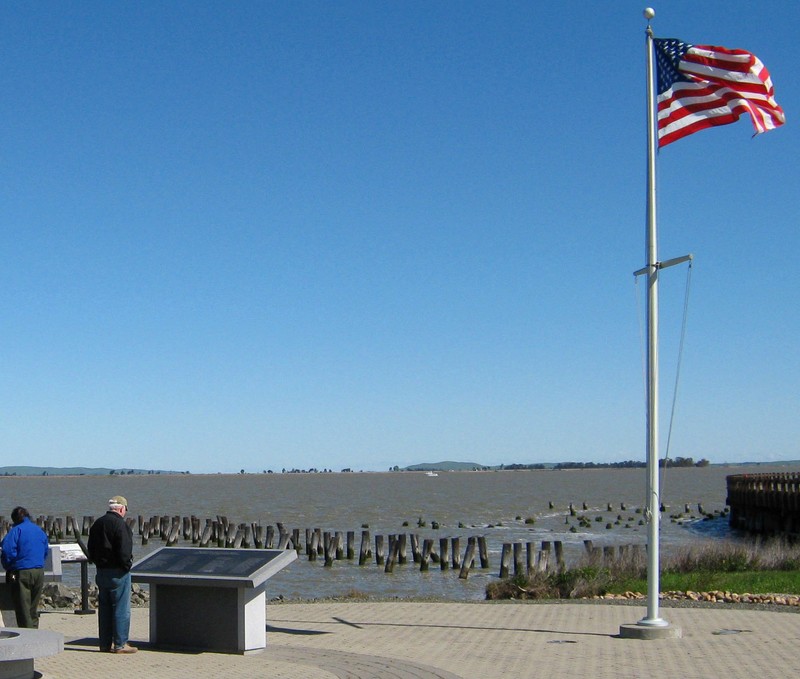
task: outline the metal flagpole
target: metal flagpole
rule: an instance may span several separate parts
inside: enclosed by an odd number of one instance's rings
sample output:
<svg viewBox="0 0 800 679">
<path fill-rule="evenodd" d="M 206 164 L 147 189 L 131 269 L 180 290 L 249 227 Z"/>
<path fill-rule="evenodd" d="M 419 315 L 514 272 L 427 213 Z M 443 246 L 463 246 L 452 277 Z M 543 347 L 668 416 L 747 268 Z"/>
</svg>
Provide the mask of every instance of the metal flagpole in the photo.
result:
<svg viewBox="0 0 800 679">
<path fill-rule="evenodd" d="M 621 625 L 620 635 L 624 637 L 649 639 L 681 636 L 681 631 L 659 617 L 659 568 L 660 560 L 659 537 L 660 519 L 658 393 L 659 389 L 658 372 L 658 274 L 662 264 L 658 262 L 657 248 L 656 191 L 656 156 L 657 140 L 654 78 L 655 74 L 653 37 L 650 21 L 655 15 L 653 8 L 646 8 L 643 13 L 648 22 L 646 33 L 647 65 L 647 180 L 646 267 L 634 273 L 638 275 L 646 274 L 648 282 L 646 315 L 647 319 L 646 449 L 647 477 L 646 489 L 648 530 L 647 605 L 647 616 L 634 625 Z"/>
<path fill-rule="evenodd" d="M 659 421 L 658 404 L 659 386 L 658 339 L 658 275 L 656 197 L 656 142 L 653 34 L 649 21 L 656 13 L 652 10 L 645 10 L 645 17 L 649 20 L 646 32 L 647 64 L 647 218 L 646 241 L 647 297 L 646 315 L 647 323 L 647 401 L 646 408 L 647 440 L 646 451 L 647 473 L 648 555 L 647 597 L 647 615 L 639 624 L 654 626 L 663 626 L 668 624 L 659 617 L 659 569 L 660 559 L 659 538 L 660 516 L 659 461 Z"/>
</svg>

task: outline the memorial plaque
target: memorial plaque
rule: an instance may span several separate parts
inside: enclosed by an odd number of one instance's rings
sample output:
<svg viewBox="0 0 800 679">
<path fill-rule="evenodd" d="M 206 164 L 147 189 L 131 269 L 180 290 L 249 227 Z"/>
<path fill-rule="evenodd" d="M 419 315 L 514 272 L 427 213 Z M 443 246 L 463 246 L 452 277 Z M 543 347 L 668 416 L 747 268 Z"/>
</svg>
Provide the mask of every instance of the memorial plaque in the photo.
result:
<svg viewBox="0 0 800 679">
<path fill-rule="evenodd" d="M 235 653 L 257 652 L 266 646 L 266 609 L 265 582 L 297 558 L 296 550 L 180 547 L 162 547 L 133 564 L 131 571 L 132 581 L 150 584 L 150 642 L 157 646 L 201 649 Z"/>
<path fill-rule="evenodd" d="M 163 547 L 135 563 L 131 571 L 134 581 L 143 582 L 172 582 L 176 584 L 180 581 L 212 581 L 221 586 L 227 584 L 234 586 L 256 587 L 297 558 L 296 552 L 292 550 Z"/>
</svg>

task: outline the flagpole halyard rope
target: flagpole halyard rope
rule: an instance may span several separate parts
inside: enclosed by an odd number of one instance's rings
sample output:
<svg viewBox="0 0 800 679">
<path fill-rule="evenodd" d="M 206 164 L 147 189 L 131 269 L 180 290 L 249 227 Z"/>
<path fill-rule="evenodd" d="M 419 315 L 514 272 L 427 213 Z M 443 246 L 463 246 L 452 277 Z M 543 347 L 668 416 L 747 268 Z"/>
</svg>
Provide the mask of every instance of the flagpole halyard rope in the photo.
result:
<svg viewBox="0 0 800 679">
<path fill-rule="evenodd" d="M 664 458 L 665 462 L 661 477 L 662 480 L 660 485 L 663 493 L 664 489 L 664 482 L 666 478 L 667 462 L 670 458 L 670 450 L 673 427 L 676 409 L 678 391 L 681 373 L 687 325 L 693 262 L 693 258 L 688 260 L 687 275 L 684 297 L 684 303 L 675 378 L 671 408 Z"/>
</svg>

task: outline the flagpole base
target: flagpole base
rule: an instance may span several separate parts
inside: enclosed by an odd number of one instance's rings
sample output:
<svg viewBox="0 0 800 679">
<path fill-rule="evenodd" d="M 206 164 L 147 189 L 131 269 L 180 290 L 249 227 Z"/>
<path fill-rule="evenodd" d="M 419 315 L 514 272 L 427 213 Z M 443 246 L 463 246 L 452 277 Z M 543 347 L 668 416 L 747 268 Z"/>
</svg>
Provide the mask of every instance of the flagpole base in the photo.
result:
<svg viewBox="0 0 800 679">
<path fill-rule="evenodd" d="M 619 636 L 623 638 L 647 640 L 653 640 L 673 638 L 682 638 L 682 629 L 672 625 L 666 621 L 659 619 L 657 620 L 643 620 L 634 624 L 621 625 Z"/>
</svg>

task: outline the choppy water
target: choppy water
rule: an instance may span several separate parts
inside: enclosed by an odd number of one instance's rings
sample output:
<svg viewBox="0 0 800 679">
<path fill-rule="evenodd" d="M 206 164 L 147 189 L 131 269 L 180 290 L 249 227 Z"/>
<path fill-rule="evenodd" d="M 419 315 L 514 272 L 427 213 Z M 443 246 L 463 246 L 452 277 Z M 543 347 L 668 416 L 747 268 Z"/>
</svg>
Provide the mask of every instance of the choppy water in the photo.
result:
<svg viewBox="0 0 800 679">
<path fill-rule="evenodd" d="M 396 567 L 391 575 L 373 563 L 359 568 L 357 562 L 337 561 L 332 568 L 324 568 L 322 560 L 308 562 L 304 556 L 269 581 L 267 597 L 308 598 L 343 595 L 352 591 L 381 596 L 431 596 L 459 600 L 483 598 L 486 583 L 497 577 L 502 542 L 562 540 L 567 560 L 579 557 L 585 538 L 597 545 L 646 544 L 646 526 L 639 524 L 645 502 L 645 469 L 562 471 L 440 472 L 438 478 L 412 473 L 87 476 L 79 477 L 0 477 L 0 515 L 8 516 L 16 504 L 26 505 L 32 515 L 100 516 L 110 496 L 121 494 L 129 500 L 129 516 L 178 515 L 204 518 L 225 515 L 233 522 L 283 523 L 286 528 L 319 528 L 332 531 L 354 530 L 359 541 L 362 525 L 368 525 L 372 536 L 416 532 L 420 538 L 462 536 L 462 551 L 469 536 L 485 535 L 489 546 L 490 569 L 473 569 L 467 580 L 460 580 L 454 570 L 440 571 L 436 563 L 424 574 L 412 563 Z M 724 510 L 727 474 L 793 471 L 785 465 L 667 469 L 661 476 L 661 496 L 666 508 L 661 525 L 662 553 L 703 539 L 717 539 L 729 536 L 726 520 L 699 521 L 698 502 L 707 513 Z M 570 503 L 590 520 L 591 527 L 568 531 L 577 521 L 566 522 Z M 65 564 L 65 582 L 78 583 L 79 568 Z M 152 539 L 148 546 L 135 546 L 135 559 L 162 544 Z M 669 516 L 682 513 L 688 503 L 693 515 L 674 522 Z M 416 527 L 419 517 L 427 523 L 425 528 Z M 535 517 L 535 525 L 525 524 L 526 517 Z M 432 520 L 440 524 L 438 531 L 430 528 Z"/>
</svg>

